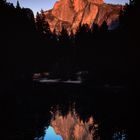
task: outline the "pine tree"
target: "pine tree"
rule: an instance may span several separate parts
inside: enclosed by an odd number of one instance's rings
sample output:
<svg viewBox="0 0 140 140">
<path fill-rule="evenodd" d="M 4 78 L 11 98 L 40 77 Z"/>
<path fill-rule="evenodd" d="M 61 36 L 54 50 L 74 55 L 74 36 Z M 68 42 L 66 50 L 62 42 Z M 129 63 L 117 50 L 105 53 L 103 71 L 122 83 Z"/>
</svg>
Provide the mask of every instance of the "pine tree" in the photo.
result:
<svg viewBox="0 0 140 140">
<path fill-rule="evenodd" d="M 108 26 L 106 22 L 107 21 L 104 21 L 101 26 L 100 29 L 101 32 L 106 32 L 108 30 Z"/>
<path fill-rule="evenodd" d="M 48 23 L 49 22 L 45 21 L 45 17 L 44 12 L 45 11 L 41 10 L 41 13 L 38 13 L 37 11 L 36 20 L 36 25 L 37 31 L 41 34 L 45 36 L 48 36 L 48 38 L 51 34 L 50 28 Z"/>
<path fill-rule="evenodd" d="M 21 9 L 19 1 L 17 1 L 16 7 L 17 9 Z"/>
<path fill-rule="evenodd" d="M 6 0 L 1 0 L 0 3 L 0 5 L 6 4 Z"/>
</svg>

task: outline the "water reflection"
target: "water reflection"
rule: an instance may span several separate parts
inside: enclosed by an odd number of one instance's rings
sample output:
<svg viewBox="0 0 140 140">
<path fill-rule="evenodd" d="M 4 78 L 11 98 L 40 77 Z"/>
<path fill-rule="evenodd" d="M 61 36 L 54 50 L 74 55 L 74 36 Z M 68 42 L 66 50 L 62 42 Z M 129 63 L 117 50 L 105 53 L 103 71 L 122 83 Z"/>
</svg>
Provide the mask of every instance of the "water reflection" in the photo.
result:
<svg viewBox="0 0 140 140">
<path fill-rule="evenodd" d="M 97 135 L 98 128 L 98 124 L 96 124 L 94 119 L 93 118 L 93 117 L 88 118 L 87 121 L 83 121 L 80 117 L 76 112 L 75 109 L 73 110 L 68 112 L 67 114 L 63 115 L 62 115 L 60 111 L 55 111 L 57 112 L 53 113 L 53 116 L 50 123 L 51 125 L 54 129 L 56 133 L 57 134 L 61 135 L 64 140 L 92 140 L 96 138 L 94 137 L 96 137 L 100 138 Z M 46 138 L 45 140 L 47 140 Z"/>
<path fill-rule="evenodd" d="M 123 130 L 121 131 L 115 132 L 112 139 L 115 140 L 127 140 L 127 135 L 125 131 Z"/>
<path fill-rule="evenodd" d="M 99 140 L 101 139 L 98 133 L 98 125 L 93 118 L 93 117 L 88 118 L 88 120 L 87 121 L 83 121 L 75 111 L 74 109 L 73 111 L 69 111 L 67 114 L 63 115 L 62 115 L 60 111 L 56 111 L 55 113 L 52 113 L 52 118 L 50 122 L 50 126 L 45 129 L 45 135 L 39 138 L 35 138 L 34 140 Z M 112 140 L 127 140 L 127 135 L 125 130 L 119 131 L 114 132 L 113 137 L 112 135 Z"/>
<path fill-rule="evenodd" d="M 56 134 L 56 133 L 53 127 L 50 126 L 46 128 L 45 131 L 45 135 L 41 137 L 37 137 L 33 139 L 35 140 L 63 140 L 61 136 Z"/>
<path fill-rule="evenodd" d="M 63 140 L 61 136 L 56 134 L 53 128 L 54 127 L 49 126 L 45 131 L 45 135 L 43 140 Z"/>
<path fill-rule="evenodd" d="M 98 135 L 97 130 L 98 132 L 98 124 L 96 124 L 94 119 L 93 118 L 93 117 L 88 118 L 87 121 L 83 121 L 77 113 L 76 113 L 74 109 L 73 111 L 69 111 L 67 114 L 63 115 L 62 115 L 60 111 L 55 111 L 57 112 L 52 113 L 52 118 L 50 122 L 50 126 L 45 130 L 45 135 L 39 139 L 34 139 L 37 140 L 72 140 L 91 140 L 95 139 L 98 140 L 101 138 Z"/>
</svg>

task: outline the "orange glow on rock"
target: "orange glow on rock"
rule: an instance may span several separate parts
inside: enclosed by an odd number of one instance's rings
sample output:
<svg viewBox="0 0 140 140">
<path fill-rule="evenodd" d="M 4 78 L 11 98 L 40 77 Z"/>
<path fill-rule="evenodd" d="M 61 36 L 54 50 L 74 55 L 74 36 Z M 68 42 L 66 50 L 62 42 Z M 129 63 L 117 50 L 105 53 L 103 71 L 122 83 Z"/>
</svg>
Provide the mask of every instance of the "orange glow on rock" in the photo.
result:
<svg viewBox="0 0 140 140">
<path fill-rule="evenodd" d="M 95 122 L 93 118 L 94 117 L 91 117 L 86 121 L 81 120 L 77 113 L 74 111 L 69 111 L 64 117 L 58 110 L 57 112 L 53 114 L 53 117 L 51 121 L 51 125 L 54 129 L 56 133 L 56 134 L 61 135 L 64 140 L 94 140 L 94 137 L 96 134 L 98 126 Z"/>
</svg>

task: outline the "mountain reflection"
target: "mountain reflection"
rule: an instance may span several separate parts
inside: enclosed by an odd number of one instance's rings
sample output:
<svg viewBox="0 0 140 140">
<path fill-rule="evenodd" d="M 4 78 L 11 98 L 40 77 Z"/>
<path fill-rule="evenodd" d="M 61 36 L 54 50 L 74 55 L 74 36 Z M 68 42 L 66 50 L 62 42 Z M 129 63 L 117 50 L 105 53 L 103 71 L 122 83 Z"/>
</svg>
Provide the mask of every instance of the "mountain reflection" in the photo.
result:
<svg viewBox="0 0 140 140">
<path fill-rule="evenodd" d="M 56 133 L 56 134 L 61 135 L 64 140 L 92 140 L 97 138 L 97 134 L 98 126 L 95 122 L 93 118 L 94 117 L 90 117 L 87 121 L 83 121 L 75 111 L 74 109 L 73 111 L 69 111 L 66 115 L 62 115 L 60 111 L 55 111 L 57 112 L 53 113 L 53 116 L 51 120 L 50 124 L 53 128 L 52 130 L 51 126 L 49 129 L 54 133 L 54 129 Z M 49 136 L 49 132 L 48 134 L 46 133 L 47 138 Z M 50 140 L 46 138 L 45 140 Z M 98 138 L 99 140 L 99 137 Z"/>
</svg>

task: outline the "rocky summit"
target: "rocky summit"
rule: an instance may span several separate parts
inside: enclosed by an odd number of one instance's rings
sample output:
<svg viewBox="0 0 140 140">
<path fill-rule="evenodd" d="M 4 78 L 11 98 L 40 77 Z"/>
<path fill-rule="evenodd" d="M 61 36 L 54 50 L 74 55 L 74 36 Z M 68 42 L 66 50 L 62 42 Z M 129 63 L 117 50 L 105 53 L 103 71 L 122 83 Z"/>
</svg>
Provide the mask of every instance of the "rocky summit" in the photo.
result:
<svg viewBox="0 0 140 140">
<path fill-rule="evenodd" d="M 100 27 L 105 20 L 106 22 L 110 29 L 111 29 L 115 28 L 119 21 L 119 16 L 121 9 L 122 11 L 123 6 L 119 5 L 107 4 L 102 0 L 60 0 L 55 3 L 53 8 L 51 10 L 45 11 L 44 10 L 45 20 L 49 23 L 51 31 L 61 32 L 62 28 L 64 28 L 69 32 L 73 31 L 75 33 L 80 24 L 82 25 L 84 24 L 88 24 L 90 28 L 91 27 L 93 23 L 98 24 Z"/>
</svg>

